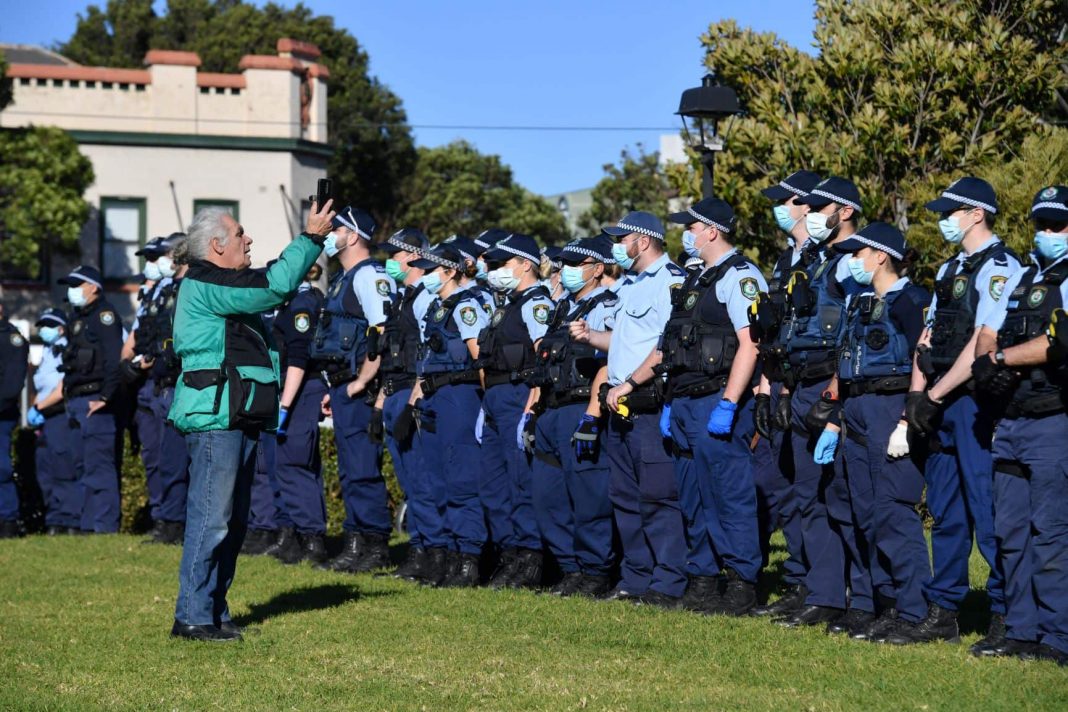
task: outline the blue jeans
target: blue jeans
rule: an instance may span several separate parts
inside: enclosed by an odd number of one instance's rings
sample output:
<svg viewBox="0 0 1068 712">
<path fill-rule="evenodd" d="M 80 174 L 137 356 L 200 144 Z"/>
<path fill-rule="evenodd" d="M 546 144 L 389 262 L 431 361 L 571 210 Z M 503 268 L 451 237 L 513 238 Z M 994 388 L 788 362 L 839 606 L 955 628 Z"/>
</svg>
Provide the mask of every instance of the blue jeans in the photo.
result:
<svg viewBox="0 0 1068 712">
<path fill-rule="evenodd" d="M 255 435 L 233 430 L 216 430 L 185 435 L 191 461 L 184 548 L 179 573 L 179 589 L 175 617 L 179 622 L 190 625 L 216 625 L 231 619 L 225 598 L 234 576 L 237 557 L 246 532 L 257 441 Z"/>
</svg>

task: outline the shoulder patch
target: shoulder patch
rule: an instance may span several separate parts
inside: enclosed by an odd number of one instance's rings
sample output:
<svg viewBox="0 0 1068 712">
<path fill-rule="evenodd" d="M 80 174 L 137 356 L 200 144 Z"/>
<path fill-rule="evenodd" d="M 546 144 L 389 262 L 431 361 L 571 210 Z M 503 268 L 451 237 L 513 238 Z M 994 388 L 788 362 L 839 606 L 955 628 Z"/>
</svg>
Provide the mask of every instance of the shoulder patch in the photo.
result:
<svg viewBox="0 0 1068 712">
<path fill-rule="evenodd" d="M 310 327 L 310 315 L 305 312 L 299 312 L 294 317 L 294 328 L 300 333 L 306 333 Z"/>
<path fill-rule="evenodd" d="M 1004 253 L 993 256 L 993 263 L 998 266 L 1008 266 L 1008 257 Z"/>
<path fill-rule="evenodd" d="M 999 301 L 1004 291 L 1007 278 L 1003 276 L 994 276 L 990 279 L 989 288 L 989 292 L 992 298 Z"/>
<path fill-rule="evenodd" d="M 388 280 L 376 280 L 376 289 L 379 294 L 383 296 L 388 296 L 390 293 L 390 288 Z"/>
<path fill-rule="evenodd" d="M 739 280 L 739 288 L 742 294 L 746 299 L 755 300 L 759 292 L 759 286 L 757 280 L 753 277 L 747 277 Z"/>
<path fill-rule="evenodd" d="M 475 324 L 477 320 L 477 313 L 474 307 L 467 306 L 460 309 L 460 317 L 462 322 L 466 325 L 471 326 Z"/>
<path fill-rule="evenodd" d="M 100 322 L 106 326 L 110 326 L 115 323 L 115 316 L 114 312 L 105 310 L 100 313 Z"/>
<path fill-rule="evenodd" d="M 24 340 L 20 333 L 16 332 L 12 333 L 10 339 L 11 344 L 16 347 L 20 347 L 24 344 Z"/>
<path fill-rule="evenodd" d="M 684 269 L 673 262 L 667 262 L 667 268 L 670 273 L 675 276 L 685 276 L 686 273 Z"/>
<path fill-rule="evenodd" d="M 546 304 L 536 304 L 533 308 L 533 316 L 536 321 L 541 324 L 547 323 L 550 315 L 550 307 Z"/>
</svg>

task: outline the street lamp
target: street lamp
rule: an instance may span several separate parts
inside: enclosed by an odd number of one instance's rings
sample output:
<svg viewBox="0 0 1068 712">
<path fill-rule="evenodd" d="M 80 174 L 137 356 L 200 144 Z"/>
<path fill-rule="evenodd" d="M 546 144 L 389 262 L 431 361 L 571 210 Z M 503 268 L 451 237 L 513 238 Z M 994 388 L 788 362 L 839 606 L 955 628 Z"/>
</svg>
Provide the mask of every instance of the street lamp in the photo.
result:
<svg viewBox="0 0 1068 712">
<path fill-rule="evenodd" d="M 685 90 L 682 94 L 677 115 L 681 115 L 687 144 L 700 153 L 700 160 L 703 167 L 702 180 L 702 197 L 711 197 L 713 193 L 713 166 L 716 153 L 725 149 L 724 139 L 718 132 L 718 124 L 720 120 L 743 113 L 736 93 L 732 88 L 720 84 L 713 70 L 703 77 L 701 86 Z"/>
</svg>

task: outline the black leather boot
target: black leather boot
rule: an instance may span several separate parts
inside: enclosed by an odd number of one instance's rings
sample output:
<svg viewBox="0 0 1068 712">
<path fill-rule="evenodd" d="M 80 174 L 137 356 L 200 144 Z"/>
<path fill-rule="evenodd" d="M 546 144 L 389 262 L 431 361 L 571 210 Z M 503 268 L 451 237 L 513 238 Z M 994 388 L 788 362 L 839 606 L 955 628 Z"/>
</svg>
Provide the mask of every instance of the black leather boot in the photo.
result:
<svg viewBox="0 0 1068 712">
<path fill-rule="evenodd" d="M 565 597 L 573 595 L 576 591 L 582 579 L 582 574 L 577 571 L 566 573 L 558 583 L 550 589 L 550 593 L 556 596 Z"/>
<path fill-rule="evenodd" d="M 336 571 L 352 572 L 362 553 L 363 541 L 361 534 L 357 532 L 346 531 L 341 552 L 335 557 L 321 564 L 317 568 Z"/>
<path fill-rule="evenodd" d="M 896 625 L 898 618 L 898 613 L 896 607 L 891 607 L 886 609 L 863 631 L 859 631 L 855 633 L 850 633 L 851 638 L 857 640 L 867 640 L 871 642 L 885 642 L 885 638 L 893 629 Z"/>
<path fill-rule="evenodd" d="M 145 538 L 141 540 L 140 544 L 151 544 L 160 543 L 160 539 L 162 535 L 165 523 L 161 520 L 154 520 L 151 528 L 147 533 Z"/>
<path fill-rule="evenodd" d="M 477 586 L 479 582 L 479 556 L 472 554 L 457 553 L 455 561 L 456 565 L 455 570 L 442 582 L 441 587 L 446 588 L 472 588 Z"/>
<path fill-rule="evenodd" d="M 981 657 L 990 656 L 996 656 L 996 651 L 999 647 L 1003 646 L 1006 640 L 1006 628 L 1004 615 L 995 613 L 992 613 L 991 619 L 986 636 L 975 643 L 970 648 L 970 652 L 974 655 Z"/>
<path fill-rule="evenodd" d="M 272 545 L 277 537 L 276 530 L 250 529 L 247 533 L 241 549 L 240 553 L 246 555 L 261 555 L 265 553 L 266 549 Z"/>
<path fill-rule="evenodd" d="M 938 641 L 944 641 L 954 643 L 960 642 L 957 620 L 957 612 L 942 607 L 930 602 L 927 617 L 918 623 L 910 623 L 900 618 L 892 630 L 886 637 L 885 642 L 894 645 L 902 645 Z"/>
<path fill-rule="evenodd" d="M 777 618 L 791 616 L 803 606 L 808 594 L 807 588 L 801 583 L 787 588 L 779 598 L 772 603 L 754 608 L 752 615 L 756 616 Z"/>
<path fill-rule="evenodd" d="M 611 590 L 611 582 L 609 576 L 605 575 L 583 574 L 580 581 L 572 595 L 597 598 L 605 594 Z"/>
<path fill-rule="evenodd" d="M 413 581 L 418 579 L 420 574 L 426 566 L 427 556 L 425 549 L 417 547 L 411 547 L 405 559 L 392 575 L 396 578 Z"/>
<path fill-rule="evenodd" d="M 723 594 L 709 611 L 709 613 L 737 617 L 747 615 L 756 606 L 756 588 L 754 583 L 744 580 L 732 569 L 727 568 L 726 573 L 726 584 Z"/>
<path fill-rule="evenodd" d="M 509 582 L 509 588 L 525 588 L 534 589 L 540 587 L 543 573 L 543 555 L 541 550 L 527 549 L 521 549 L 516 568 L 516 572 Z"/>
<path fill-rule="evenodd" d="M 324 535 L 316 533 L 314 534 L 305 534 L 300 536 L 301 542 L 301 560 L 310 562 L 314 565 L 320 564 L 328 560 L 328 556 Z"/>
<path fill-rule="evenodd" d="M 851 608 L 843 616 L 836 620 L 829 623 L 826 628 L 826 634 L 847 634 L 851 637 L 855 637 L 856 634 L 865 634 L 877 618 L 873 613 L 857 609 Z"/>
<path fill-rule="evenodd" d="M 363 534 L 364 548 L 362 553 L 354 568 L 354 572 L 367 572 L 390 567 L 391 563 L 389 556 L 388 535 L 384 534 Z"/>
<path fill-rule="evenodd" d="M 496 569 L 493 574 L 488 583 L 489 588 L 498 589 L 506 588 L 511 586 L 511 580 L 515 575 L 519 559 L 519 550 L 514 548 L 506 548 L 501 551 Z"/>
<path fill-rule="evenodd" d="M 719 599 L 720 595 L 720 580 L 718 576 L 690 575 L 689 582 L 681 601 L 682 608 L 696 612 L 709 612 Z"/>
<path fill-rule="evenodd" d="M 298 564 L 302 557 L 302 551 L 300 541 L 294 529 L 287 527 L 280 530 L 278 537 L 273 545 L 266 550 L 266 554 L 272 556 L 285 564 Z"/>
<path fill-rule="evenodd" d="M 430 586 L 438 586 L 445 579 L 447 572 L 447 566 L 446 562 L 449 553 L 446 549 L 438 547 L 433 547 L 426 550 L 424 569 L 417 573 L 416 581 L 422 584 Z"/>
<path fill-rule="evenodd" d="M 164 522 L 158 542 L 167 545 L 182 545 L 184 542 L 185 528 L 184 522 Z"/>
<path fill-rule="evenodd" d="M 787 628 L 823 625 L 833 622 L 844 614 L 844 610 L 838 608 L 816 605 L 805 605 L 792 616 L 785 618 L 775 619 L 777 624 Z"/>
</svg>

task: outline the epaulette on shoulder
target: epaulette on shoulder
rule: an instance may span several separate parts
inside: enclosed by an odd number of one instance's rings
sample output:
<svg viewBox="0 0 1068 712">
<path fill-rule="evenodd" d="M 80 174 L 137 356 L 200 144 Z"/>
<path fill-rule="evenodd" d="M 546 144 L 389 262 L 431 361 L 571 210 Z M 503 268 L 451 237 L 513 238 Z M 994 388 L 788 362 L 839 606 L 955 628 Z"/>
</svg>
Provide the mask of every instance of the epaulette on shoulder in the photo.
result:
<svg viewBox="0 0 1068 712">
<path fill-rule="evenodd" d="M 672 262 L 667 262 L 667 270 L 674 276 L 685 276 L 686 272 L 683 268 Z"/>
</svg>

